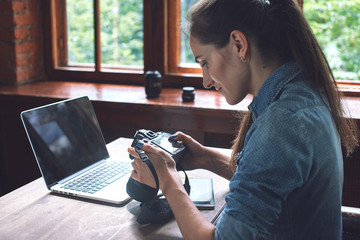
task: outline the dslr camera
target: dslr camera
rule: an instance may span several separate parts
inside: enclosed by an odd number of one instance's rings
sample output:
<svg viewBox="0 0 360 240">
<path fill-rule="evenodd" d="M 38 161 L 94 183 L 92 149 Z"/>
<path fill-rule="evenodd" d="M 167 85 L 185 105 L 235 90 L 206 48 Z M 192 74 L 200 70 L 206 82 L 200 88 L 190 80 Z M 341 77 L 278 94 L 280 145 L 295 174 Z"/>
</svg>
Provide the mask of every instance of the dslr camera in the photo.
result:
<svg viewBox="0 0 360 240">
<path fill-rule="evenodd" d="M 144 152 L 137 146 L 137 142 L 142 141 L 162 150 L 166 152 L 175 160 L 176 164 L 177 170 L 181 170 L 181 161 L 184 154 L 186 150 L 186 148 L 181 141 L 171 140 L 170 138 L 171 134 L 164 132 L 154 132 L 150 130 L 140 129 L 135 134 L 134 139 L 131 145 L 136 150 L 139 155 L 141 160 L 147 164 L 151 171 L 154 177 L 155 181 L 157 185 L 157 189 L 152 188 L 147 185 L 141 183 L 137 181 L 130 177 L 127 184 L 127 192 L 129 196 L 138 201 L 143 202 L 148 201 L 156 197 L 158 190 L 158 178 L 155 170 L 152 164 Z M 134 159 L 133 155 L 128 156 L 132 159 Z"/>
<path fill-rule="evenodd" d="M 154 132 L 150 130 L 140 129 L 135 134 L 134 139 L 131 145 L 133 147 L 135 147 L 138 141 L 142 140 L 145 143 L 147 143 L 157 148 L 161 149 L 170 154 L 170 155 L 175 161 L 177 165 L 181 164 L 182 157 L 184 153 L 186 148 L 185 147 L 180 141 L 177 141 L 169 139 L 171 135 L 170 133 L 162 132 Z M 130 155 L 130 158 L 133 159 L 134 157 Z"/>
</svg>

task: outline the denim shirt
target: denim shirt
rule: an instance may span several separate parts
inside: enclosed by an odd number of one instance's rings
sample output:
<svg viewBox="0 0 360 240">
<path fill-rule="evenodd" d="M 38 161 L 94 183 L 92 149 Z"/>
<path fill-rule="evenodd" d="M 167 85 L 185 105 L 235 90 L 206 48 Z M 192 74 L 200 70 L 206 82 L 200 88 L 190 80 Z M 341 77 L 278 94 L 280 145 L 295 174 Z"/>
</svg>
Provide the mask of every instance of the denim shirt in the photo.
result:
<svg viewBox="0 0 360 240">
<path fill-rule="evenodd" d="M 230 192 L 226 197 L 226 206 L 216 226 L 215 239 L 324 239 L 328 240 L 341 239 L 342 226 L 341 219 L 341 203 L 343 176 L 343 168 L 340 138 L 326 103 L 319 93 L 304 76 L 296 63 L 291 62 L 281 66 L 267 79 L 249 106 L 252 113 L 253 123 L 246 135 L 244 148 L 237 156 L 238 163 L 236 171 L 230 182 Z"/>
</svg>

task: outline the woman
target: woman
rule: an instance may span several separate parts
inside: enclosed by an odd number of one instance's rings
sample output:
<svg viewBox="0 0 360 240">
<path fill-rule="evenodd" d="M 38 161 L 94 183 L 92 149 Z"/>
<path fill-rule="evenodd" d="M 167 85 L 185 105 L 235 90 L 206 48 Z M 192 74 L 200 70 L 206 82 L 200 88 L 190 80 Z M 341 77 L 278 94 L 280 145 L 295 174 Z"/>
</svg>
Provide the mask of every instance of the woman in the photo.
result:
<svg viewBox="0 0 360 240">
<path fill-rule="evenodd" d="M 225 98 L 229 104 L 237 104 L 248 94 L 252 94 L 254 98 L 242 123 L 237 138 L 234 142 L 232 156 L 228 157 L 203 146 L 190 137 L 179 132 L 172 138 L 183 141 L 190 151 L 182 162 L 185 169 L 204 168 L 230 180 L 230 192 L 226 197 L 226 206 L 216 227 L 206 220 L 192 203 L 183 187 L 174 162 L 166 153 L 146 144 L 139 144 L 149 157 L 155 168 L 159 178 L 160 188 L 170 204 L 183 236 L 189 239 L 341 239 L 341 201 L 343 174 L 341 143 L 346 149 L 347 153 L 351 153 L 357 144 L 354 124 L 341 117 L 343 112 L 340 103 L 340 96 L 336 89 L 336 83 L 326 60 L 300 9 L 293 0 L 200 0 L 189 12 L 189 27 L 190 45 L 196 61 L 200 64 L 203 72 L 203 84 L 205 88 L 215 87 Z M 133 164 L 132 178 L 154 187 L 154 180 L 146 165 L 136 158 Z M 138 156 L 132 147 L 128 153 Z"/>
</svg>

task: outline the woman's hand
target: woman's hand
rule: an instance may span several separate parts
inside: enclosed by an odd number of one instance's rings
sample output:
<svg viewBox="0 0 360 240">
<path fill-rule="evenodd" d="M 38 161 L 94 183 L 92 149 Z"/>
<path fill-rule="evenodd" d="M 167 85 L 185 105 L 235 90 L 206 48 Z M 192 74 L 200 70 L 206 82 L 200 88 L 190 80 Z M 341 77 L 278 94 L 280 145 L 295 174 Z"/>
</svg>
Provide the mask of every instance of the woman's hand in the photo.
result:
<svg viewBox="0 0 360 240">
<path fill-rule="evenodd" d="M 188 170 L 192 169 L 201 168 L 206 165 L 206 159 L 208 159 L 206 156 L 207 149 L 195 140 L 189 136 L 181 132 L 178 132 L 170 138 L 171 140 L 182 141 L 185 146 L 187 147 L 187 151 L 182 162 L 182 166 L 184 170 Z M 158 175 L 160 186 L 163 181 L 166 181 L 166 179 L 162 181 L 161 177 L 164 176 L 170 172 L 176 172 L 176 164 L 169 154 L 162 150 L 145 143 L 140 143 L 140 147 L 146 154 L 149 158 L 153 165 Z M 146 164 L 139 159 L 139 156 L 135 149 L 129 146 L 128 150 L 129 154 L 135 157 L 135 158 L 132 164 L 133 167 L 132 178 L 138 181 L 155 188 L 155 181 L 153 176 L 150 170 Z"/>
<path fill-rule="evenodd" d="M 195 206 L 185 189 L 176 168 L 176 163 L 168 153 L 149 144 L 143 143 L 137 144 L 146 154 L 153 165 L 158 175 L 160 188 L 167 200 L 172 210 L 179 225 L 181 231 L 185 238 L 201 239 L 199 238 L 212 239 L 214 235 L 215 226 L 208 221 L 199 211 Z M 134 157 L 132 177 L 136 180 L 155 188 L 155 182 L 151 172 L 146 164 L 139 159 L 139 156 L 133 147 L 129 147 L 128 152 Z M 180 134 L 181 140 L 188 146 L 193 145 L 189 149 L 188 155 L 198 157 L 201 155 L 191 154 L 191 151 L 200 154 L 202 146 L 190 138 Z M 171 138 L 173 139 L 180 140 L 180 138 Z"/>
<path fill-rule="evenodd" d="M 229 161 L 229 156 L 224 155 L 213 149 L 205 147 L 191 137 L 181 132 L 178 132 L 171 137 L 171 140 L 182 141 L 187 148 L 187 152 L 185 154 L 181 164 L 184 170 L 189 170 L 201 168 L 209 170 L 227 179 L 231 178 L 233 174 L 233 170 L 230 168 Z M 172 157 L 168 153 L 149 144 L 141 143 L 139 147 L 144 151 L 149 158 L 155 169 L 159 179 L 159 186 L 163 193 L 167 185 L 173 184 L 178 185 L 182 185 L 182 182 L 176 168 L 176 164 Z M 140 160 L 137 152 L 130 146 L 127 151 L 135 158 L 132 164 L 134 169 L 131 175 L 132 178 L 151 187 L 156 188 L 155 180 L 150 170 L 146 164 Z"/>
<path fill-rule="evenodd" d="M 209 160 L 213 158 L 211 155 L 212 154 L 210 150 L 202 145 L 191 137 L 181 132 L 178 132 L 171 136 L 172 141 L 173 140 L 182 141 L 185 146 L 187 147 L 187 151 L 182 161 L 182 166 L 184 170 L 189 170 L 201 168 L 207 169 L 208 163 L 209 165 Z"/>
<path fill-rule="evenodd" d="M 164 190 L 165 185 L 168 181 L 169 177 L 176 179 L 176 181 L 182 185 L 181 179 L 177 172 L 176 167 L 176 163 L 168 153 L 149 144 L 139 142 L 138 145 L 145 153 L 148 157 L 154 167 L 159 179 L 159 189 Z M 133 147 L 128 147 L 128 153 L 135 157 L 132 165 L 134 170 L 132 171 L 131 176 L 134 179 L 151 187 L 156 188 L 155 180 L 147 164 L 141 161 L 138 154 Z"/>
<path fill-rule="evenodd" d="M 187 148 L 187 152 L 184 157 L 181 164 L 184 170 L 189 170 L 201 168 L 211 171 L 229 180 L 233 176 L 234 170 L 230 165 L 230 156 L 225 155 L 216 150 L 211 148 L 205 147 L 191 137 L 181 132 L 178 132 L 171 137 L 172 140 L 182 141 Z"/>
</svg>

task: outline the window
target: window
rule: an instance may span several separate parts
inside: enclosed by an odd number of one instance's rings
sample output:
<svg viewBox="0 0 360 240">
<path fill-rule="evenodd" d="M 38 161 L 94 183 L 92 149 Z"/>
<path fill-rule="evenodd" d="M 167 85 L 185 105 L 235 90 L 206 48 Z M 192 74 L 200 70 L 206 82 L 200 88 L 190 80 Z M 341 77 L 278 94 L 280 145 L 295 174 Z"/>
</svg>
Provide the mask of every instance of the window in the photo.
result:
<svg viewBox="0 0 360 240">
<path fill-rule="evenodd" d="M 175 51 L 169 51 L 169 71 L 173 73 L 180 73 L 201 74 L 201 71 L 199 67 L 195 62 L 189 45 L 187 36 L 181 31 L 181 23 L 185 22 L 186 18 L 186 13 L 189 8 L 195 3 L 200 0 L 179 0 L 177 1 L 169 1 L 169 9 L 175 9 L 175 15 L 169 17 L 169 35 L 170 49 L 175 49 Z"/>
<path fill-rule="evenodd" d="M 183 33 L 181 33 L 181 37 L 180 39 L 181 43 L 180 60 L 180 65 L 187 65 L 190 67 L 194 67 L 194 58 L 189 45 L 188 37 Z M 181 0 L 181 21 L 182 23 L 186 22 L 186 15 L 189 8 L 197 2 L 200 0 Z M 196 65 L 198 65 L 197 62 Z"/>
<path fill-rule="evenodd" d="M 51 0 L 46 2 L 45 8 L 47 15 L 47 28 L 52 30 L 46 36 L 46 42 L 48 66 L 48 72 L 52 79 L 116 83 L 131 84 L 143 84 L 145 70 L 159 70 L 163 75 L 163 86 L 178 87 L 191 84 L 196 87 L 202 87 L 201 70 L 192 58 L 191 51 L 188 46 L 184 47 L 188 40 L 181 36 L 180 25 L 180 19 L 185 17 L 186 8 L 199 0 L 159 0 L 155 1 L 139 0 Z M 181 54 L 183 61 L 179 62 Z"/>
<path fill-rule="evenodd" d="M 143 85 L 144 81 L 144 72 L 151 70 L 157 70 L 163 75 L 163 87 L 180 87 L 186 85 L 202 87 L 201 69 L 194 62 L 188 43 L 188 38 L 180 31 L 180 23 L 185 20 L 187 8 L 199 0 L 92 0 L 50 0 L 44 2 L 47 28 L 52 31 L 46 31 L 46 49 L 47 71 L 51 79 L 128 84 Z M 298 0 L 304 11 L 328 58 L 337 79 L 352 80 L 347 85 L 340 81 L 348 90 L 360 85 L 357 81 L 359 77 L 360 60 L 359 51 L 359 18 L 360 0 L 348 1 L 331 0 L 327 1 L 315 0 Z"/>
</svg>

